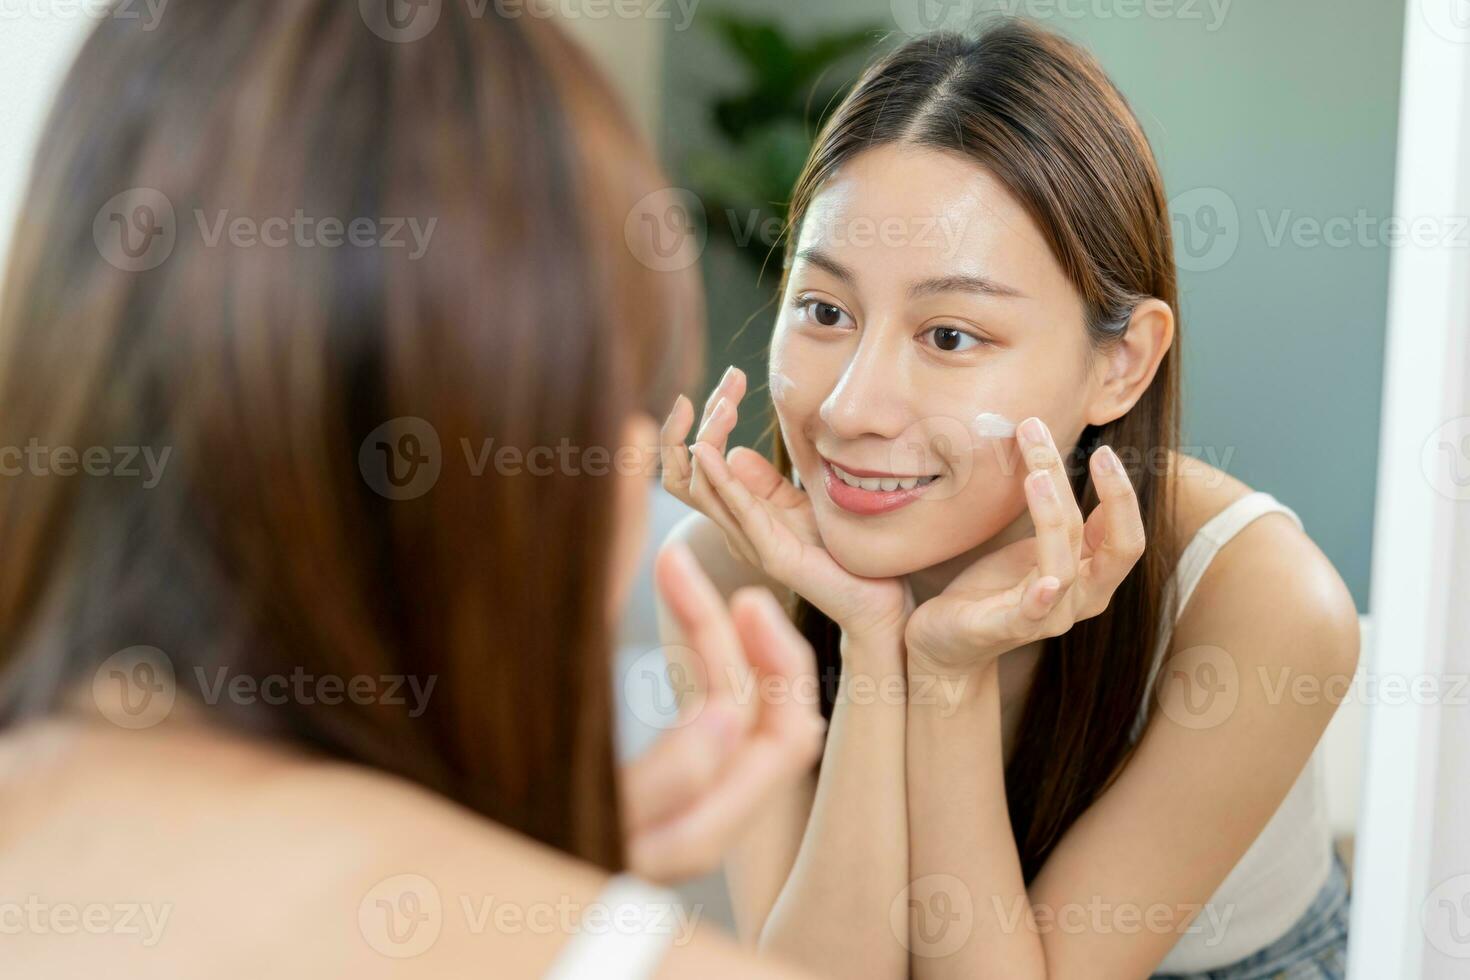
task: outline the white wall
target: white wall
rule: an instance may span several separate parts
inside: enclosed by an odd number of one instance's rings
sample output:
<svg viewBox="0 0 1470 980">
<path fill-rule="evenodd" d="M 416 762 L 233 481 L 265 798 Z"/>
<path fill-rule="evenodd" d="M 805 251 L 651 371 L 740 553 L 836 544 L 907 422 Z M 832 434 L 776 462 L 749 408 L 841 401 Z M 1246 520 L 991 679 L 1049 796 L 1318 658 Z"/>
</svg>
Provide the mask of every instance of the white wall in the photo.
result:
<svg viewBox="0 0 1470 980">
<path fill-rule="evenodd" d="M 631 110 L 646 135 L 655 134 L 662 102 L 662 68 L 665 33 L 670 21 L 660 15 L 631 18 L 577 16 L 578 10 L 584 6 L 591 10 L 607 10 L 615 4 L 585 4 L 574 1 L 562 6 L 569 15 L 561 18 L 569 32 L 589 49 Z M 668 5 L 653 6 L 649 0 L 644 0 L 644 7 L 656 13 L 668 10 Z"/>
<path fill-rule="evenodd" d="M 0 0 L 0 65 L 4 65 L 4 98 L 0 98 L 0 176 L 0 268 L 6 254 L 20 207 L 36 141 L 53 97 L 76 51 L 94 22 L 82 14 L 81 5 L 35 0 Z"/>
</svg>

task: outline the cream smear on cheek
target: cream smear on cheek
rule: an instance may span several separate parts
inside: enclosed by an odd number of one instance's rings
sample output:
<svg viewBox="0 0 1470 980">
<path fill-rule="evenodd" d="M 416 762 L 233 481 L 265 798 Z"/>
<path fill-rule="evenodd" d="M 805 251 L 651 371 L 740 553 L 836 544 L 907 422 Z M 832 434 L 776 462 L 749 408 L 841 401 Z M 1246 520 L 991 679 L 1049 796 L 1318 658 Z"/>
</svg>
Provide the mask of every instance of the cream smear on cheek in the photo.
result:
<svg viewBox="0 0 1470 980">
<path fill-rule="evenodd" d="M 775 401 L 783 400 L 794 387 L 794 382 L 787 376 L 781 373 L 773 371 L 769 376 L 768 388 L 771 398 Z"/>
<path fill-rule="evenodd" d="M 794 383 L 790 377 L 777 371 L 770 371 L 768 381 L 768 391 L 773 403 L 780 403 L 794 389 Z M 793 485 L 799 489 L 803 486 L 799 474 L 793 466 L 791 477 Z"/>
<path fill-rule="evenodd" d="M 1008 438 L 1015 435 L 1018 423 L 998 414 L 986 412 L 978 414 L 971 423 L 970 430 L 977 438 Z"/>
</svg>

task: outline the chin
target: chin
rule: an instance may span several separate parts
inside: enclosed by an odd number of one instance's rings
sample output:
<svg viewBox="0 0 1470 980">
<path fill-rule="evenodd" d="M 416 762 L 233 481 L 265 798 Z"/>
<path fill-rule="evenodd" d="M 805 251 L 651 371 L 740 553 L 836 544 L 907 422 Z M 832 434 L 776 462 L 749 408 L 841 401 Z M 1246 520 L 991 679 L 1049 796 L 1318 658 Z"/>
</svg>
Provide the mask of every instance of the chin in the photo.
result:
<svg viewBox="0 0 1470 980">
<path fill-rule="evenodd" d="M 823 541 L 834 560 L 849 573 L 866 578 L 883 579 L 905 576 L 936 565 L 963 552 L 916 547 L 914 536 L 898 529 L 866 532 L 847 528 L 833 528 L 830 534 L 823 528 Z"/>
</svg>

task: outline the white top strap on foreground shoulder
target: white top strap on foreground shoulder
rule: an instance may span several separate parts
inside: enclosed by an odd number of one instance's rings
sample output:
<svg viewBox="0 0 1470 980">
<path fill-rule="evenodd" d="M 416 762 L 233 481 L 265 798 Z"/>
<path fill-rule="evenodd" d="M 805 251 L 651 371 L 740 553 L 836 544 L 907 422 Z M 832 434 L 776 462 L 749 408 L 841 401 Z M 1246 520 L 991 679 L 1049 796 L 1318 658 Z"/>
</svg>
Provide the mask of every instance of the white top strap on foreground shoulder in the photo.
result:
<svg viewBox="0 0 1470 980">
<path fill-rule="evenodd" d="M 679 900 L 673 891 L 647 883 L 629 874 L 620 874 L 613 877 L 596 899 L 585 908 L 575 935 L 566 945 L 545 975 L 546 980 L 642 980 L 653 975 L 675 938 Z"/>
<path fill-rule="evenodd" d="M 1188 602 L 1206 569 L 1220 549 L 1256 519 L 1269 513 L 1282 512 L 1300 529 L 1304 529 L 1302 520 L 1293 510 L 1265 491 L 1255 491 L 1236 500 L 1216 514 L 1201 527 L 1189 544 L 1180 560 L 1178 569 L 1179 607 L 1181 611 Z"/>
</svg>

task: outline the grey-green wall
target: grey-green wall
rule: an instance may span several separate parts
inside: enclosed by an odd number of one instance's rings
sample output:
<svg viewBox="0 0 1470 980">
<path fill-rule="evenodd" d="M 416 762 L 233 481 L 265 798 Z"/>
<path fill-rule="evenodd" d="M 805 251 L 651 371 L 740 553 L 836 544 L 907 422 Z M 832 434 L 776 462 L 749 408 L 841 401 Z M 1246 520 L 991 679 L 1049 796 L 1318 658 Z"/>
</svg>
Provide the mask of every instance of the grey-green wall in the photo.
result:
<svg viewBox="0 0 1470 980">
<path fill-rule="evenodd" d="M 1204 245 L 1202 223 L 1214 216 L 1220 232 L 1210 248 L 1180 255 L 1185 448 L 1293 507 L 1367 610 L 1390 236 L 1381 223 L 1391 215 L 1404 4 L 1389 0 L 1153 0 L 1005 0 L 1007 10 L 1028 15 L 1088 45 L 1130 100 L 1153 144 L 1175 207 L 1175 235 Z M 870 22 L 895 32 L 885 43 L 901 40 L 916 0 L 729 0 L 719 7 L 707 0 L 686 30 L 668 32 L 661 142 L 676 179 L 690 149 L 712 143 L 706 106 L 721 92 L 740 83 L 739 66 L 722 51 L 699 14 L 720 9 L 772 18 L 798 34 Z M 770 323 L 769 290 L 755 282 L 748 263 L 713 242 L 703 259 L 711 309 L 710 381 L 732 360 L 760 376 Z M 753 442 L 762 425 L 747 419 L 736 437 Z"/>
</svg>

